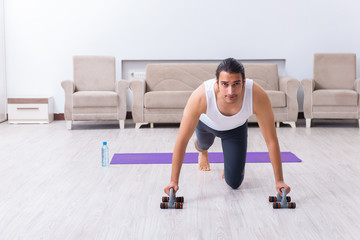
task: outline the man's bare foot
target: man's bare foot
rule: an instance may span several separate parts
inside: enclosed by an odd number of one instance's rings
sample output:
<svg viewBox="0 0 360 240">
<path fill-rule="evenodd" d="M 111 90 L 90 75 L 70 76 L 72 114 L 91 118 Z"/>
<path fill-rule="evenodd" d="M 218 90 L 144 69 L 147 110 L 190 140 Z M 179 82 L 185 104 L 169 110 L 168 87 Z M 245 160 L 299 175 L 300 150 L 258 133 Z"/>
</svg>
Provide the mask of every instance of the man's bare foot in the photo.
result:
<svg viewBox="0 0 360 240">
<path fill-rule="evenodd" d="M 225 179 L 224 172 L 224 171 L 223 169 L 222 179 Z"/>
<path fill-rule="evenodd" d="M 210 171 L 210 166 L 208 156 L 208 151 L 201 151 L 203 152 L 199 152 L 198 161 L 199 170 L 202 171 Z"/>
<path fill-rule="evenodd" d="M 200 149 L 197 145 L 196 138 L 194 143 L 196 148 L 198 152 L 199 150 L 198 161 L 198 167 L 200 171 L 210 171 L 210 167 L 208 155 L 208 151 L 204 151 Z"/>
</svg>

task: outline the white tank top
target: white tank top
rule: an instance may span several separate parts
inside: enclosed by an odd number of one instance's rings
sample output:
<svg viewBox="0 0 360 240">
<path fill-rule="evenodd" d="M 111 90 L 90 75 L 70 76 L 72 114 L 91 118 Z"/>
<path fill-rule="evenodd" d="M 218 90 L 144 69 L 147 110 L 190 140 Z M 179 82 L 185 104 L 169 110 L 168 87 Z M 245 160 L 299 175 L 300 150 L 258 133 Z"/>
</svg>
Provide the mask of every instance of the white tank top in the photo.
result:
<svg viewBox="0 0 360 240">
<path fill-rule="evenodd" d="M 238 127 L 244 124 L 247 120 L 253 113 L 253 105 L 252 96 L 253 80 L 247 78 L 245 82 L 245 88 L 243 100 L 242 107 L 238 113 L 234 115 L 230 116 L 226 116 L 221 113 L 217 107 L 216 100 L 214 89 L 214 84 L 216 84 L 216 79 L 211 79 L 204 82 L 207 101 L 207 110 L 206 114 L 201 114 L 200 120 L 209 127 L 215 130 L 220 131 L 224 131 L 233 129 Z"/>
</svg>

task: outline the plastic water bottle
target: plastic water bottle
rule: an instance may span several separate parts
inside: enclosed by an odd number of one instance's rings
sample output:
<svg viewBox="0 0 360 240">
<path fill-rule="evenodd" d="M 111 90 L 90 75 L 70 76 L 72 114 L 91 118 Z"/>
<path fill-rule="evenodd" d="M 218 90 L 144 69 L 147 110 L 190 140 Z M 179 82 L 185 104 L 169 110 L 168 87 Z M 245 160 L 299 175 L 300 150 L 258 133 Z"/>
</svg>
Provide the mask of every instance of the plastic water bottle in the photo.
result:
<svg viewBox="0 0 360 240">
<path fill-rule="evenodd" d="M 105 141 L 103 142 L 102 151 L 102 167 L 108 167 L 109 165 L 109 149 L 107 145 L 107 142 Z"/>
</svg>

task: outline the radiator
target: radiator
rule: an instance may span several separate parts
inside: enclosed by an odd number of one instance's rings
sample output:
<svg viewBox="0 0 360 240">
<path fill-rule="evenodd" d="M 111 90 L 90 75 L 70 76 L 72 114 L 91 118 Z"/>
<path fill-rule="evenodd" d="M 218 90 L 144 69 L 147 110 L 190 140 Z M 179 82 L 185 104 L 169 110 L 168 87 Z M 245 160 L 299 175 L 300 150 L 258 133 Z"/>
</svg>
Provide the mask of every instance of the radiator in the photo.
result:
<svg viewBox="0 0 360 240">
<path fill-rule="evenodd" d="M 146 73 L 144 72 L 132 72 L 131 74 L 132 78 L 138 78 L 145 79 L 146 75 Z"/>
</svg>

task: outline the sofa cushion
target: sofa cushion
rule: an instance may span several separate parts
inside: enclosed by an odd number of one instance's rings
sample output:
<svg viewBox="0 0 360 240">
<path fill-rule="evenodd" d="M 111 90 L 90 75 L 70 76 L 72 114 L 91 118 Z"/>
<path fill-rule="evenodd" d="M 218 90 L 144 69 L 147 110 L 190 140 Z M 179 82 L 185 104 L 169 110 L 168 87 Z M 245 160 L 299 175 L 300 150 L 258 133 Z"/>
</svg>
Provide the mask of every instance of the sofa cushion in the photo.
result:
<svg viewBox="0 0 360 240">
<path fill-rule="evenodd" d="M 150 108 L 148 109 L 155 108 L 185 108 L 187 102 L 189 98 L 192 93 L 192 91 L 153 91 L 145 93 L 144 98 L 144 104 L 145 108 Z"/>
<path fill-rule="evenodd" d="M 193 63 L 189 64 L 169 63 L 171 64 L 148 64 L 146 67 L 146 92 L 155 91 L 193 91 L 205 81 L 211 79 L 215 77 L 215 72 L 217 68 L 217 64 L 197 64 Z"/>
<path fill-rule="evenodd" d="M 245 71 L 245 77 L 253 80 L 266 90 L 279 90 L 279 83 L 278 68 L 277 64 L 259 63 L 243 63 Z"/>
<path fill-rule="evenodd" d="M 272 107 L 286 107 L 286 94 L 284 92 L 280 91 L 266 90 L 266 92 L 268 95 L 270 99 Z"/>
<path fill-rule="evenodd" d="M 331 89 L 329 90 L 316 90 L 312 93 L 312 97 L 313 105 L 322 106 L 357 106 L 358 96 L 356 92 L 352 90 L 335 90 Z"/>
<path fill-rule="evenodd" d="M 118 104 L 118 95 L 116 92 L 106 91 L 78 91 L 80 92 L 75 92 L 73 95 L 73 107 L 106 107 L 117 106 Z"/>
</svg>

